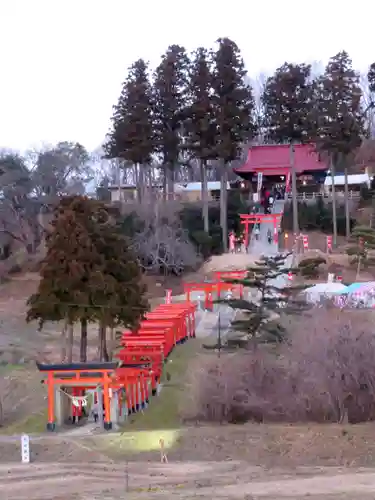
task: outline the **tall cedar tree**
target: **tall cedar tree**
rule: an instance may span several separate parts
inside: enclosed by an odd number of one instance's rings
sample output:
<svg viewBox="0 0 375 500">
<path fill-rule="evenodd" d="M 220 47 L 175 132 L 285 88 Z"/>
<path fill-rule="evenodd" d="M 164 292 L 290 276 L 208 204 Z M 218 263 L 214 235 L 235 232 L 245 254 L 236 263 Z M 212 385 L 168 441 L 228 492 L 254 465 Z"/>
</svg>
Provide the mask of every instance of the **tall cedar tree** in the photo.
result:
<svg viewBox="0 0 375 500">
<path fill-rule="evenodd" d="M 189 105 L 187 109 L 185 128 L 187 136 L 187 145 L 193 156 L 199 160 L 200 164 L 202 187 L 202 199 L 203 205 L 202 214 L 205 232 L 209 234 L 208 186 L 207 185 L 207 161 L 217 158 L 215 150 L 217 133 L 215 115 L 214 104 L 212 98 L 212 87 L 213 83 L 212 66 L 212 62 L 206 49 L 201 47 L 194 52 L 189 69 L 188 98 Z"/>
<path fill-rule="evenodd" d="M 138 195 L 141 202 L 145 182 L 144 173 L 146 167 L 151 161 L 151 156 L 155 149 L 152 98 L 152 88 L 149 77 L 147 64 L 143 59 L 139 59 L 129 69 L 127 78 L 123 84 L 122 89 L 117 105 L 113 107 L 112 129 L 108 136 L 108 140 L 104 147 L 107 158 L 121 158 L 135 165 L 137 174 Z"/>
<path fill-rule="evenodd" d="M 55 212 L 51 230 L 47 236 L 47 253 L 41 268 L 41 279 L 37 292 L 28 299 L 27 321 L 38 320 L 41 329 L 46 321 L 63 321 L 70 326 L 70 332 L 75 322 L 81 321 L 81 339 L 80 360 L 86 362 L 87 336 L 87 322 L 99 322 L 102 329 L 107 326 L 113 327 L 119 324 L 129 327 L 135 326 L 148 306 L 144 298 L 144 290 L 140 282 L 140 272 L 135 260 L 127 249 L 126 242 L 113 228 L 105 206 L 100 202 L 80 196 L 62 198 Z M 72 359 L 72 352 L 71 337 L 67 359 L 69 363 Z"/>
<path fill-rule="evenodd" d="M 221 204 L 221 225 L 224 251 L 228 250 L 227 196 L 228 168 L 229 164 L 240 156 L 242 146 L 255 136 L 256 126 L 253 119 L 254 103 L 252 87 L 245 82 L 247 73 L 238 47 L 233 41 L 227 38 L 221 38 L 217 40 L 218 47 L 213 56 L 214 67 L 213 74 L 213 100 L 215 107 L 217 130 L 217 157 L 222 161 L 221 188 L 220 200 Z"/>
<path fill-rule="evenodd" d="M 160 64 L 155 71 L 153 88 L 154 110 L 156 138 L 157 151 L 162 155 L 163 159 L 164 181 L 164 191 L 165 197 L 173 197 L 174 191 L 174 171 L 178 164 L 181 151 L 182 151 L 182 141 L 184 130 L 184 123 L 186 108 L 189 59 L 184 48 L 177 45 L 171 45 L 163 56 Z"/>
<path fill-rule="evenodd" d="M 124 222 L 115 208 L 109 216 L 108 211 L 102 208 L 97 217 L 98 230 L 95 236 L 95 246 L 102 257 L 101 270 L 96 276 L 96 281 L 92 283 L 93 300 L 99 311 L 97 318 L 99 325 L 99 351 L 100 359 L 109 360 L 106 338 L 106 330 L 108 326 L 113 331 L 115 327 L 120 326 L 132 330 L 136 329 L 145 312 L 150 308 L 145 295 L 147 289 L 142 282 L 141 270 L 137 260 L 130 250 L 122 229 L 122 225 L 116 222 L 120 220 Z M 111 354 L 115 346 L 111 345 Z M 103 303 L 106 307 L 100 307 Z M 111 339 L 113 345 L 115 339 Z"/>
<path fill-rule="evenodd" d="M 285 63 L 276 70 L 275 74 L 267 79 L 262 98 L 264 109 L 264 127 L 268 141 L 284 144 L 286 143 L 290 144 L 292 186 L 293 200 L 293 230 L 296 235 L 299 232 L 297 197 L 296 174 L 294 166 L 294 153 L 293 144 L 303 142 L 309 137 L 309 112 L 311 108 L 311 87 L 309 81 L 311 69 L 310 65 L 301 64 L 297 65 L 289 63 Z"/>
<path fill-rule="evenodd" d="M 342 51 L 330 59 L 324 74 L 315 81 L 316 103 L 315 109 L 317 130 L 315 134 L 315 140 L 319 151 L 325 153 L 331 159 L 331 174 L 333 178 L 337 168 L 345 172 L 345 189 L 346 235 L 350 237 L 350 223 L 348 185 L 348 170 L 353 161 L 354 155 L 361 144 L 364 133 L 364 118 L 361 103 L 362 92 L 359 83 L 359 75 L 352 69 L 352 62 L 347 52 Z M 334 245 L 337 241 L 337 225 L 334 225 Z M 332 204 L 335 205 L 335 199 Z"/>
<path fill-rule="evenodd" d="M 89 303 L 89 279 L 93 269 L 100 265 L 101 257 L 94 245 L 91 235 L 94 230 L 92 219 L 92 210 L 94 202 L 82 197 L 66 197 L 61 200 L 55 211 L 51 229 L 46 238 L 47 253 L 41 268 L 41 280 L 39 284 L 38 291 L 29 298 L 28 303 L 27 321 L 38 320 L 41 329 L 46 321 L 64 321 L 70 332 L 67 349 L 67 361 L 72 362 L 72 340 L 73 324 L 78 321 L 83 321 L 80 358 L 84 362 L 86 358 L 85 345 L 85 325 L 92 317 L 93 312 L 91 308 L 84 305 Z"/>
</svg>

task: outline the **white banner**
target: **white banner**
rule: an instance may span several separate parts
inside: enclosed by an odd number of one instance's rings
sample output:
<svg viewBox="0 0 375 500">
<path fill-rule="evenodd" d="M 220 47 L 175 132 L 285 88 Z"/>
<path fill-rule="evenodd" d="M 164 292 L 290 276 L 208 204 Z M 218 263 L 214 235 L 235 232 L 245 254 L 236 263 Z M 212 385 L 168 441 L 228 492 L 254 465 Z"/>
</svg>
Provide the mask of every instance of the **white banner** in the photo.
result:
<svg viewBox="0 0 375 500">
<path fill-rule="evenodd" d="M 262 187 L 263 173 L 261 172 L 260 171 L 257 175 L 257 190 L 258 194 L 260 192 Z"/>
</svg>

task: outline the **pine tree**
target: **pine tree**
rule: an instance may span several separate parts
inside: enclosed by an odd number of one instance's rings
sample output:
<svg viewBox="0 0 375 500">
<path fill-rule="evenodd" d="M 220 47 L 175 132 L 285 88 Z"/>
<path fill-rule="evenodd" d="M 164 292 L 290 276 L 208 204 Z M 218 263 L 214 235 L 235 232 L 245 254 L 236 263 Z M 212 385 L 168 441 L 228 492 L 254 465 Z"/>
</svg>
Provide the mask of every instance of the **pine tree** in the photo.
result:
<svg viewBox="0 0 375 500">
<path fill-rule="evenodd" d="M 119 324 L 129 327 L 134 327 L 148 306 L 144 298 L 144 289 L 140 283 L 140 272 L 135 260 L 127 249 L 126 241 L 114 227 L 104 204 L 95 200 L 80 196 L 62 198 L 55 212 L 51 230 L 46 240 L 47 252 L 41 268 L 41 279 L 37 292 L 28 299 L 27 321 L 38 320 L 41 329 L 46 321 L 64 321 L 72 333 L 74 323 L 79 321 L 81 325 L 81 338 L 80 361 L 86 361 L 87 336 L 87 323 L 98 322 L 103 332 L 107 326 L 112 328 Z M 72 360 L 72 335 L 69 347 L 68 362 Z M 104 344 L 102 332 L 100 342 Z"/>
<path fill-rule="evenodd" d="M 351 258 L 351 263 L 357 265 L 357 273 L 358 275 L 361 267 L 369 267 L 375 265 L 375 229 L 370 227 L 362 226 L 356 226 L 353 231 L 350 241 L 351 245 L 347 248 L 346 252 Z"/>
<path fill-rule="evenodd" d="M 212 86 L 213 82 L 212 67 L 212 62 L 206 49 L 201 47 L 195 51 L 189 69 L 188 98 L 189 105 L 187 111 L 185 126 L 187 137 L 187 146 L 195 158 L 199 160 L 200 164 L 202 187 L 202 198 L 203 206 L 202 215 L 204 222 L 204 231 L 209 234 L 208 194 L 207 181 L 207 162 L 211 159 L 215 159 L 216 155 L 215 150 L 217 130 L 212 95 Z"/>
<path fill-rule="evenodd" d="M 278 255 L 270 257 L 264 256 L 252 266 L 247 269 L 248 275 L 244 280 L 227 280 L 231 283 L 241 284 L 248 292 L 248 299 L 226 299 L 222 302 L 239 311 L 244 317 L 233 322 L 234 329 L 242 333 L 241 337 L 229 339 L 228 347 L 245 347 L 254 342 L 283 342 L 287 334 L 286 328 L 280 322 L 279 315 L 296 315 L 305 312 L 309 307 L 304 300 L 297 298 L 298 292 L 302 291 L 307 286 L 288 284 L 284 279 L 290 272 L 294 275 L 299 274 L 299 270 L 288 267 L 286 263 L 288 255 Z"/>
<path fill-rule="evenodd" d="M 189 59 L 184 48 L 177 45 L 171 45 L 163 56 L 160 64 L 155 71 L 153 88 L 154 110 L 157 151 L 163 156 L 164 186 L 164 194 L 173 197 L 174 191 L 174 172 L 178 165 L 182 148 L 182 142 L 184 131 L 185 112 L 187 103 L 187 92 Z"/>
<path fill-rule="evenodd" d="M 293 205 L 293 233 L 299 234 L 296 176 L 294 165 L 294 153 L 293 144 L 304 142 L 308 139 L 310 126 L 309 117 L 311 106 L 311 92 L 310 77 L 311 69 L 310 65 L 286 63 L 276 70 L 275 74 L 267 79 L 262 98 L 264 109 L 264 127 L 268 141 L 284 144 L 290 144 Z"/>
<path fill-rule="evenodd" d="M 139 59 L 129 69 L 127 78 L 123 84 L 121 93 L 117 104 L 114 108 L 112 119 L 112 129 L 108 136 L 108 140 L 104 147 L 107 158 L 121 158 L 135 165 L 138 176 L 138 194 L 141 202 L 145 182 L 144 175 L 144 168 L 150 164 L 155 145 L 152 100 L 152 88 L 149 77 L 147 64 L 143 59 Z"/>
<path fill-rule="evenodd" d="M 217 131 L 217 157 L 222 161 L 221 188 L 220 200 L 221 204 L 221 223 L 224 252 L 228 250 L 227 195 L 228 171 L 229 164 L 240 156 L 242 146 L 254 137 L 256 132 L 255 120 L 253 120 L 254 102 L 252 88 L 246 82 L 247 73 L 239 49 L 235 43 L 228 38 L 221 38 L 217 40 L 218 46 L 216 51 L 213 55 L 214 68 L 213 73 L 213 100 L 215 108 Z"/>
<path fill-rule="evenodd" d="M 359 75 L 352 69 L 352 62 L 347 52 L 343 51 L 330 59 L 324 74 L 315 83 L 315 103 L 314 103 L 316 130 L 314 134 L 318 150 L 326 154 L 331 159 L 331 174 L 333 178 L 337 168 L 344 170 L 345 176 L 346 229 L 346 234 L 349 238 L 350 232 L 349 197 L 348 192 L 348 170 L 353 161 L 356 150 L 360 147 L 364 133 L 364 118 L 361 106 L 361 99 L 362 95 L 359 83 Z M 335 224 L 335 200 L 333 198 L 334 220 L 334 246 L 337 242 L 337 224 Z M 334 185 L 332 191 L 334 197 Z"/>
</svg>

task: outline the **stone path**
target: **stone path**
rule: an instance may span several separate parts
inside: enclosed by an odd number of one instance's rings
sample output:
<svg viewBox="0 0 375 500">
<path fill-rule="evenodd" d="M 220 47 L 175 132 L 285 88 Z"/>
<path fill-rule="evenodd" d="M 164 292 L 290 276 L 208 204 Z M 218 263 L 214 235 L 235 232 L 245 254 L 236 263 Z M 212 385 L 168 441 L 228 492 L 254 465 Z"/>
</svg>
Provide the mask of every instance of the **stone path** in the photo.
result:
<svg viewBox="0 0 375 500">
<path fill-rule="evenodd" d="M 259 239 L 256 240 L 253 233 L 250 243 L 250 254 L 254 256 L 260 257 L 261 255 L 270 256 L 276 255 L 279 252 L 277 244 L 273 242 L 270 244 L 267 239 L 267 233 L 270 228 L 272 235 L 274 230 L 273 223 L 270 223 L 264 223 L 260 224 L 260 230 Z M 287 275 L 282 275 L 273 280 L 272 279 L 270 284 L 279 288 L 283 288 L 288 284 Z M 285 201 L 283 200 L 276 200 L 273 207 L 272 213 L 283 213 Z M 290 255 L 285 262 L 285 267 L 290 268 L 292 265 L 293 256 Z"/>
<path fill-rule="evenodd" d="M 223 339 L 227 333 L 235 314 L 235 310 L 225 305 L 216 304 L 214 307 L 214 311 L 211 312 L 207 311 L 197 313 L 197 321 L 196 334 L 197 338 L 205 338 L 209 336 L 214 336 L 218 334 L 218 328 L 219 316 L 220 314 L 220 319 L 221 335 Z"/>
</svg>

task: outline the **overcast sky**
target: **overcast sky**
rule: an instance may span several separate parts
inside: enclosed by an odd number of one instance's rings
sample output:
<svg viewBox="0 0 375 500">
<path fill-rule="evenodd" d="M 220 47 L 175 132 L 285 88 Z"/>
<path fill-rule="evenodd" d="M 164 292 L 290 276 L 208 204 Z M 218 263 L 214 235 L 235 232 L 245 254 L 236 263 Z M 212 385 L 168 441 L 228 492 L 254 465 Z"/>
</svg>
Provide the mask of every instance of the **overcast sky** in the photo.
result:
<svg viewBox="0 0 375 500">
<path fill-rule="evenodd" d="M 229 37 L 236 41 L 242 51 L 249 73 L 270 72 L 287 60 L 294 62 L 320 60 L 326 63 L 328 58 L 344 48 L 349 52 L 357 68 L 364 70 L 375 60 L 375 45 L 373 31 L 375 20 L 375 2 L 358 0 L 354 4 L 340 0 L 316 0 L 312 2 L 269 0 L 265 2 L 250 0 L 221 1 L 217 0 L 190 0 L 183 2 L 167 0 L 0 0 L 0 46 L 2 73 L 0 84 L 0 146 L 23 150 L 42 142 L 51 143 L 64 140 L 78 141 L 91 150 L 100 145 L 108 129 L 112 106 L 117 100 L 127 67 L 135 60 L 142 57 L 156 67 L 160 56 L 171 43 L 182 44 L 189 50 L 201 45 L 210 47 L 218 37 Z"/>
</svg>

